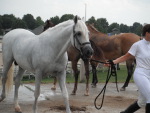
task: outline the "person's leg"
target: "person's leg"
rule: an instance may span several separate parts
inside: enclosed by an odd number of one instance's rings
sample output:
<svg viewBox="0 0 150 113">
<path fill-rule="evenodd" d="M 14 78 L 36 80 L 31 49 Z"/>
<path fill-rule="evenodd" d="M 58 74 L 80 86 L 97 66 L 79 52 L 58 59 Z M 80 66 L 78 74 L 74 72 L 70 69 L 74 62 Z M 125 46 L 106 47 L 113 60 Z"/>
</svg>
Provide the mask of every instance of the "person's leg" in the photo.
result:
<svg viewBox="0 0 150 113">
<path fill-rule="evenodd" d="M 145 112 L 146 111 L 145 113 L 150 113 L 150 103 L 147 103 L 146 106 Z"/>
<path fill-rule="evenodd" d="M 125 111 L 119 112 L 122 113 L 132 113 L 138 110 L 139 109 L 140 109 L 139 105 L 138 105 L 137 101 L 135 102 L 128 107 Z"/>
<path fill-rule="evenodd" d="M 138 104 L 142 106 L 142 104 L 147 106 L 145 108 L 145 113 L 150 113 L 150 80 L 147 76 L 150 74 L 150 70 L 144 70 L 146 71 L 141 71 L 141 75 L 139 77 L 139 73 L 137 76 L 134 76 L 134 80 L 139 90 L 139 93 L 142 95 L 140 95 L 138 100 Z"/>
<path fill-rule="evenodd" d="M 142 103 L 146 103 L 145 100 L 140 92 L 139 90 L 139 95 L 140 93 L 138 100 L 139 101 L 137 101 L 132 104 L 125 110 L 119 113 L 132 113 L 138 110 L 139 108 L 140 110 L 140 108 L 142 104 Z M 136 86 L 138 84 L 142 84 L 137 82 L 141 80 L 142 81 L 140 77 L 140 76 L 144 74 L 143 73 L 141 70 L 136 69 L 134 73 L 134 80 L 136 84 Z M 137 86 L 137 87 L 138 87 L 139 86 Z"/>
</svg>

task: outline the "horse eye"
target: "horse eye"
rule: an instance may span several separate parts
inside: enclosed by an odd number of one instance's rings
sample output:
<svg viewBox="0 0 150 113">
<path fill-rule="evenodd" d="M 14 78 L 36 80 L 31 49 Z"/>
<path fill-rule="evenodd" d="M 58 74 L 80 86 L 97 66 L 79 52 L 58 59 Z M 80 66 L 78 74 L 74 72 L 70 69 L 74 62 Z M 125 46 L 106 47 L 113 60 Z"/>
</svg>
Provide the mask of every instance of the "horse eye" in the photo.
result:
<svg viewBox="0 0 150 113">
<path fill-rule="evenodd" d="M 77 35 L 80 36 L 81 36 L 81 32 L 77 32 Z"/>
</svg>

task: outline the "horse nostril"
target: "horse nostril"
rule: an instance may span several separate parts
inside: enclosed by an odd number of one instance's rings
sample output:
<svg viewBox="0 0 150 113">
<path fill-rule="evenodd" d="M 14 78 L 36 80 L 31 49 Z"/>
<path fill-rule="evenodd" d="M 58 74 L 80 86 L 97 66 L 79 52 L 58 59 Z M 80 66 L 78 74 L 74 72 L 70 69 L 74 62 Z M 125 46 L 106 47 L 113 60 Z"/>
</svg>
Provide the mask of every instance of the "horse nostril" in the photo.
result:
<svg viewBox="0 0 150 113">
<path fill-rule="evenodd" d="M 91 46 L 87 45 L 83 47 L 82 50 L 82 51 L 84 58 L 88 58 L 92 56 L 93 52 L 93 48 L 92 50 Z"/>
<path fill-rule="evenodd" d="M 87 56 L 91 56 L 93 53 L 93 51 L 89 49 L 87 51 Z"/>
</svg>

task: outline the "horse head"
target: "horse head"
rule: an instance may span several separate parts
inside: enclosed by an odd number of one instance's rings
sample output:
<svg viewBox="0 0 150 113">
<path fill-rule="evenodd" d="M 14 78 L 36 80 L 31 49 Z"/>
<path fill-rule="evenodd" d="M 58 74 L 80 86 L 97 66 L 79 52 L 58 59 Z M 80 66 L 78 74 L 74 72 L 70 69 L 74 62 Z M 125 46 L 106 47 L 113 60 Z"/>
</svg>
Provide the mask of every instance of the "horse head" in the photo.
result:
<svg viewBox="0 0 150 113">
<path fill-rule="evenodd" d="M 93 50 L 90 43 L 89 38 L 89 32 L 85 23 L 86 22 L 84 22 L 77 16 L 75 16 L 74 20 L 73 35 L 73 40 L 71 41 L 73 46 L 80 52 L 82 60 L 83 59 L 87 59 L 93 54 Z"/>
<path fill-rule="evenodd" d="M 52 22 L 51 20 L 47 20 L 44 25 L 44 27 L 43 31 L 47 30 L 49 27 L 54 27 L 55 26 Z"/>
</svg>

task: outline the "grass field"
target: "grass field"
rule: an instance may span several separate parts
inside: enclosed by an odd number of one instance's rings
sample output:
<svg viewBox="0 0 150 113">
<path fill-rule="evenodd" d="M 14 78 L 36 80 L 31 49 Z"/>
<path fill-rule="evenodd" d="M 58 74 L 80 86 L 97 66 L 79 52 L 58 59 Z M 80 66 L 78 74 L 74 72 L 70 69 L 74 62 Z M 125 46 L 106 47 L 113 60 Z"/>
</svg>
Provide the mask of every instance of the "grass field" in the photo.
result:
<svg viewBox="0 0 150 113">
<path fill-rule="evenodd" d="M 118 82 L 125 82 L 127 75 L 127 71 L 125 65 L 120 65 L 120 70 L 117 71 L 117 76 Z M 99 84 L 100 83 L 104 83 L 106 81 L 107 73 L 108 68 L 106 67 L 104 67 L 102 71 L 102 69 L 98 69 L 97 71 Z M 66 82 L 69 83 L 74 83 L 74 76 L 70 74 L 67 74 L 67 77 Z M 43 77 L 42 83 L 53 83 L 53 77 L 47 78 L 49 77 L 45 77 L 44 79 Z M 34 82 L 34 78 L 31 78 L 29 81 L 28 77 L 24 77 L 22 81 L 24 83 L 33 83 Z M 115 82 L 115 77 L 111 77 L 110 81 L 108 82 Z M 92 81 L 92 73 L 90 73 L 90 84 Z M 131 79 L 130 82 L 133 82 L 133 79 Z"/>
</svg>

